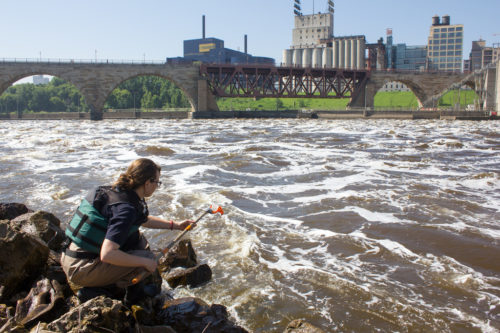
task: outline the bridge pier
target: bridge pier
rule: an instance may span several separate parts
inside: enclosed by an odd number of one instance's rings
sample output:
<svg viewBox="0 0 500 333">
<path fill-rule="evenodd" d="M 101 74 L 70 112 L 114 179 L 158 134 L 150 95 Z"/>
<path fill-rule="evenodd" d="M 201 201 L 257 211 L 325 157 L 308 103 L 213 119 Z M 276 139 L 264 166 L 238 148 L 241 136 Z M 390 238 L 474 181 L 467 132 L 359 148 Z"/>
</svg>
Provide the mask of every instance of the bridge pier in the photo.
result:
<svg viewBox="0 0 500 333">
<path fill-rule="evenodd" d="M 100 109 L 99 109 L 94 106 L 90 106 L 89 104 L 90 110 L 90 120 L 96 120 L 94 121 L 103 120 L 103 112 L 102 108 Z"/>
<path fill-rule="evenodd" d="M 363 86 L 359 86 L 359 94 L 355 98 L 350 101 L 348 105 L 349 107 L 364 108 L 374 108 L 374 97 L 377 92 L 376 86 L 373 82 L 369 81 Z"/>
<path fill-rule="evenodd" d="M 205 79 L 198 79 L 198 107 L 195 111 L 219 111 L 215 98 L 211 92 L 209 88 L 208 81 Z"/>
<path fill-rule="evenodd" d="M 484 84 L 484 88 L 481 100 L 483 101 L 482 110 L 496 110 L 496 90 L 497 68 L 493 67 L 486 70 L 484 80 L 483 79 Z"/>
</svg>

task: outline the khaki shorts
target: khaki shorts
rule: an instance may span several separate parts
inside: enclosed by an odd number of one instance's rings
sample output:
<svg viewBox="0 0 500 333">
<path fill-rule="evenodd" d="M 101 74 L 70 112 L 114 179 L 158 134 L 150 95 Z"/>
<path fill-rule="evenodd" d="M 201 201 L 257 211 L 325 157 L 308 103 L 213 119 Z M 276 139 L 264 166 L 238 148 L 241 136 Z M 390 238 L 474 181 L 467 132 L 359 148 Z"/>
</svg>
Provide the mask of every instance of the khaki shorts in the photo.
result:
<svg viewBox="0 0 500 333">
<path fill-rule="evenodd" d="M 99 257 L 92 259 L 81 259 L 68 256 L 63 252 L 61 259 L 61 264 L 69 282 L 81 287 L 101 287 L 116 284 L 119 288 L 124 288 L 133 284 L 131 280 L 147 271 L 144 267 L 130 267 L 118 266 L 102 262 Z M 131 251 L 127 251 L 128 254 L 155 259 L 155 255 L 150 251 L 146 240 L 141 234 L 141 240 L 139 249 Z M 68 248 L 73 251 L 85 251 L 73 243 Z"/>
</svg>

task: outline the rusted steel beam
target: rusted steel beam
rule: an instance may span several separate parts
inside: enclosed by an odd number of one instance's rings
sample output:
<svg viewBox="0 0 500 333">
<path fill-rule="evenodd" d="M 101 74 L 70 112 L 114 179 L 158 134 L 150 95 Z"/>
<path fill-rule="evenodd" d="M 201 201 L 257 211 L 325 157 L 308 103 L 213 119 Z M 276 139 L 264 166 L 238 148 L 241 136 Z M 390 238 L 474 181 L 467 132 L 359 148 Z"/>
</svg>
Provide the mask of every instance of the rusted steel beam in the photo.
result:
<svg viewBox="0 0 500 333">
<path fill-rule="evenodd" d="M 206 78 L 213 94 L 220 97 L 240 97 L 319 98 L 344 98 L 358 95 L 360 89 L 365 83 L 369 75 L 366 70 L 353 70 L 326 68 L 277 67 L 266 65 L 254 65 L 202 64 L 200 68 L 200 74 Z"/>
</svg>

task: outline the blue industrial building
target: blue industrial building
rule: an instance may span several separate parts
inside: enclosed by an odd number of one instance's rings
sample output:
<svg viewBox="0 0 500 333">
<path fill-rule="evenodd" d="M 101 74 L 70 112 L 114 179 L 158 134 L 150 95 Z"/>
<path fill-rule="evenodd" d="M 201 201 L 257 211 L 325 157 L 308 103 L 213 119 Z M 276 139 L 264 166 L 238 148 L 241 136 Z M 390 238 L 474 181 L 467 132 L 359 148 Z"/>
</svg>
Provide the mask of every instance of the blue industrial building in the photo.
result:
<svg viewBox="0 0 500 333">
<path fill-rule="evenodd" d="M 405 44 L 398 44 L 394 47 L 395 49 L 395 59 L 394 63 L 396 69 L 406 70 L 421 71 L 426 69 L 427 63 L 427 46 L 408 46 Z"/>
<path fill-rule="evenodd" d="M 392 69 L 420 71 L 427 69 L 427 46 L 408 46 L 404 43 L 400 43 L 396 45 L 393 45 L 392 29 L 387 29 L 387 39 L 386 50 L 387 68 Z"/>
<path fill-rule="evenodd" d="M 204 63 L 225 64 L 267 64 L 274 65 L 276 61 L 272 58 L 264 57 L 256 57 L 247 53 L 247 37 L 245 34 L 245 52 L 242 52 L 230 49 L 224 47 L 224 41 L 216 38 L 205 38 L 205 18 L 203 15 L 203 37 L 200 39 L 184 40 L 184 53 L 183 57 L 167 58 L 167 63 L 186 62 L 199 61 Z"/>
</svg>

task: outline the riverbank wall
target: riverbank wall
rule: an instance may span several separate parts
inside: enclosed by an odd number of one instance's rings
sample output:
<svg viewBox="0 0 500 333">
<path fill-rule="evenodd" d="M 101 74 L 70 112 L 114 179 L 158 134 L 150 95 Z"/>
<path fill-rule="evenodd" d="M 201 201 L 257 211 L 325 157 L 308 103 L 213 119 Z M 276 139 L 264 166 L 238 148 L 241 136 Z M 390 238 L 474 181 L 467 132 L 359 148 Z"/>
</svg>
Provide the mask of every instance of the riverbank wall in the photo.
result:
<svg viewBox="0 0 500 333">
<path fill-rule="evenodd" d="M 254 118 L 298 118 L 321 119 L 430 119 L 453 120 L 495 120 L 499 119 L 497 112 L 481 111 L 451 111 L 447 110 L 439 111 L 430 111 L 400 110 L 395 111 L 353 110 L 328 111 L 314 110 L 301 111 L 295 110 L 271 111 L 202 111 L 197 112 L 183 111 L 163 111 L 145 112 L 132 110 L 130 111 L 113 111 L 103 112 L 103 119 L 224 119 L 239 118 L 243 119 Z M 0 120 L 90 120 L 90 113 L 65 112 L 59 113 L 22 113 L 0 114 Z"/>
</svg>

